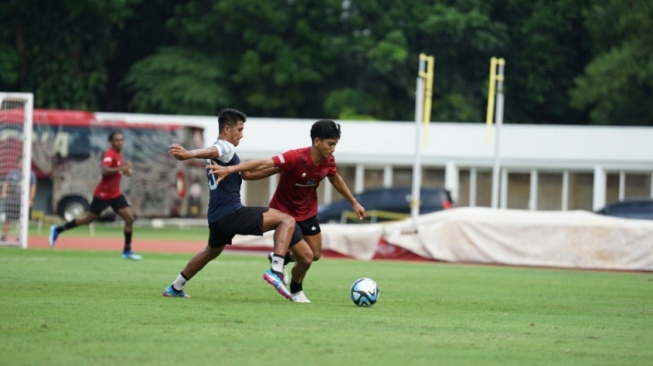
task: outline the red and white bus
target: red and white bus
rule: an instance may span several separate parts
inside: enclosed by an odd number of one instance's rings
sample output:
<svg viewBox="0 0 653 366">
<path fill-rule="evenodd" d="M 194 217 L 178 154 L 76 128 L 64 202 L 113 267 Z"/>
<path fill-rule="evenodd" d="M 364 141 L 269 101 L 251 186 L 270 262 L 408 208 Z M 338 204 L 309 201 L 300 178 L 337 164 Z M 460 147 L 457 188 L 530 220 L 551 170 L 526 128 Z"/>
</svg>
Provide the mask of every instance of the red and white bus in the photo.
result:
<svg viewBox="0 0 653 366">
<path fill-rule="evenodd" d="M 58 110 L 34 110 L 33 116 L 32 166 L 39 180 L 39 190 L 45 190 L 51 204 L 51 212 L 69 219 L 87 210 L 95 188 L 101 178 L 101 157 L 109 146 L 108 137 L 111 131 L 118 130 L 123 133 L 125 140 L 122 154 L 125 161 L 132 161 L 134 175 L 122 179 L 122 189 L 136 217 L 204 217 L 207 197 L 205 163 L 199 160 L 178 161 L 167 154 L 169 143 L 178 142 L 189 148 L 203 147 L 203 127 L 179 124 L 147 123 L 135 123 L 118 120 L 98 120 L 93 112 Z M 39 192 L 39 196 L 43 197 L 45 192 Z"/>
</svg>

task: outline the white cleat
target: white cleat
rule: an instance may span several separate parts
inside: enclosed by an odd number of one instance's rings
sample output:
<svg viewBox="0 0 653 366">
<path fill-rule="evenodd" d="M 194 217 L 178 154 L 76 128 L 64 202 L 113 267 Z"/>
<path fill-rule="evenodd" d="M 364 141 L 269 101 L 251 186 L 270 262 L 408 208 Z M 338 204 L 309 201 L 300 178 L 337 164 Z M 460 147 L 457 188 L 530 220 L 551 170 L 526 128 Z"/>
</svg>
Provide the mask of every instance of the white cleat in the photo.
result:
<svg viewBox="0 0 653 366">
<path fill-rule="evenodd" d="M 305 295 L 303 291 L 299 291 L 299 292 L 291 294 L 291 300 L 292 302 L 301 303 L 309 303 L 311 302 Z"/>
</svg>

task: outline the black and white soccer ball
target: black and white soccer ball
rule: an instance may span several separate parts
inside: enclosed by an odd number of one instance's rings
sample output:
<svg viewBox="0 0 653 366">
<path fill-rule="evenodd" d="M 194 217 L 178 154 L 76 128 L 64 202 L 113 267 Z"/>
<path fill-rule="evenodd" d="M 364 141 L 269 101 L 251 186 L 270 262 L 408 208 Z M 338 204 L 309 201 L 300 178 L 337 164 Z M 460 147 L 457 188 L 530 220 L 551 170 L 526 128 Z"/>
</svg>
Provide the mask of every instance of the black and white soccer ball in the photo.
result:
<svg viewBox="0 0 653 366">
<path fill-rule="evenodd" d="M 375 304 L 379 298 L 380 292 L 377 283 L 373 280 L 369 278 L 364 277 L 356 280 L 352 285 L 350 291 L 350 296 L 354 304 L 358 306 L 365 307 L 371 306 Z"/>
</svg>

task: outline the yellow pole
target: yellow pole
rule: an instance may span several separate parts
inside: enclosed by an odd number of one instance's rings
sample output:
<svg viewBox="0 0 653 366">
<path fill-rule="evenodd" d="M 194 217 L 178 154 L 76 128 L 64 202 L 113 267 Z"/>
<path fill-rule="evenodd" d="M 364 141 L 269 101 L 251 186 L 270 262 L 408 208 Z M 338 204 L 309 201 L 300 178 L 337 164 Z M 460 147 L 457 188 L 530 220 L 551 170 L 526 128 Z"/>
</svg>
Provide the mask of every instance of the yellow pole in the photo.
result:
<svg viewBox="0 0 653 366">
<path fill-rule="evenodd" d="M 426 62 L 426 72 L 419 71 L 419 77 L 425 79 L 425 89 L 423 105 L 424 106 L 423 111 L 422 119 L 424 127 L 423 140 L 423 144 L 425 145 L 427 140 L 428 128 L 429 122 L 430 124 L 432 105 L 432 95 L 434 75 L 434 56 L 428 56 L 424 54 L 420 54 L 420 60 Z"/>
<path fill-rule="evenodd" d="M 496 57 L 491 57 L 490 68 L 489 87 L 488 96 L 488 101 L 486 119 L 486 143 L 490 143 L 492 122 L 494 114 L 494 106 L 496 82 L 497 77 L 496 73 L 496 69 L 498 61 Z"/>
</svg>

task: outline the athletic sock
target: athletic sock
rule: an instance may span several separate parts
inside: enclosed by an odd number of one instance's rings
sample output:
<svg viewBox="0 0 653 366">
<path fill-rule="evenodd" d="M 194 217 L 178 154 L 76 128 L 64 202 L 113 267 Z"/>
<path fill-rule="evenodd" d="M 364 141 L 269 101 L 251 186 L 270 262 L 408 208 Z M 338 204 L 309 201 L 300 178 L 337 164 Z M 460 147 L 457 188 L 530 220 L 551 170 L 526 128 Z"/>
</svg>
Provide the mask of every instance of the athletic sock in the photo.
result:
<svg viewBox="0 0 653 366">
<path fill-rule="evenodd" d="M 291 254 L 290 252 L 287 252 L 284 258 L 284 266 L 291 262 L 294 262 L 294 259 L 292 259 Z"/>
<path fill-rule="evenodd" d="M 294 294 L 299 292 L 302 291 L 303 291 L 303 287 L 302 283 L 296 283 L 295 281 L 291 281 L 290 284 L 290 292 Z"/>
<path fill-rule="evenodd" d="M 126 232 L 125 230 L 124 235 L 125 241 L 124 248 L 123 252 L 127 252 L 131 251 L 132 232 Z"/>
<path fill-rule="evenodd" d="M 184 286 L 188 280 L 183 274 L 183 272 L 182 272 L 172 284 L 173 289 L 178 292 L 182 291 Z"/>
<path fill-rule="evenodd" d="M 71 229 L 77 226 L 77 225 L 74 219 L 70 221 L 65 223 L 63 226 L 57 226 L 56 231 L 59 233 L 66 230 Z"/>
<path fill-rule="evenodd" d="M 283 273 L 284 257 L 280 255 L 274 254 L 271 261 L 271 266 L 272 270 L 278 273 Z"/>
</svg>

